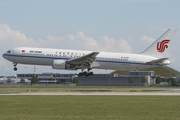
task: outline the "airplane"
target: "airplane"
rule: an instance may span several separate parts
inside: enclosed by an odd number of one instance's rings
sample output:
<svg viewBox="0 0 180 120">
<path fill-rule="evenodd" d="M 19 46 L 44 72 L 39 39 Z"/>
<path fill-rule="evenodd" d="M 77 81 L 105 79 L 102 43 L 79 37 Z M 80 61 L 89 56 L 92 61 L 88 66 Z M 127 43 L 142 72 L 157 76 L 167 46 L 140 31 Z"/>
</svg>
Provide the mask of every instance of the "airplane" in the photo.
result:
<svg viewBox="0 0 180 120">
<path fill-rule="evenodd" d="M 138 54 L 126 53 L 105 52 L 93 51 L 74 50 L 62 49 L 39 48 L 25 47 L 19 47 L 13 48 L 9 50 L 5 53 L 3 54 L 3 58 L 7 59 L 9 61 L 13 62 L 14 66 L 14 71 L 17 71 L 17 64 L 24 64 L 37 65 L 52 66 L 53 69 L 70 70 L 76 70 L 80 69 L 83 71 L 78 74 L 80 75 L 78 76 L 85 76 L 94 75 L 92 74 L 94 73 L 89 71 L 93 69 L 119 70 L 126 71 L 142 69 L 146 68 L 150 68 L 158 66 L 163 66 L 171 64 L 172 63 L 168 60 L 167 53 L 170 44 L 177 30 L 177 29 L 170 28 L 144 51 L 143 52 Z"/>
</svg>

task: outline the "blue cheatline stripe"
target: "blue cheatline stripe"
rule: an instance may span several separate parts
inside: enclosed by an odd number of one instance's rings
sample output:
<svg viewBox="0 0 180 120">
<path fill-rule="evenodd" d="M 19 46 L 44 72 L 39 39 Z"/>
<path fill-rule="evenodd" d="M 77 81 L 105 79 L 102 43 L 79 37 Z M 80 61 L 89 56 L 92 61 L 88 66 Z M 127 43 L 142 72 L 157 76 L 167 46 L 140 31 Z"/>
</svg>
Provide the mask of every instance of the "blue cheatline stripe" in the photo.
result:
<svg viewBox="0 0 180 120">
<path fill-rule="evenodd" d="M 37 58 L 41 58 L 54 59 L 71 59 L 69 58 L 61 58 L 63 57 L 59 58 L 61 57 L 56 58 L 58 57 L 51 57 L 43 56 L 45 57 L 41 56 L 34 56 L 20 55 L 13 55 L 7 54 L 3 54 L 3 56 L 9 56 L 20 57 L 24 57 Z"/>
<path fill-rule="evenodd" d="M 33 56 L 21 55 L 17 55 L 7 54 L 3 54 L 3 56 L 8 56 L 21 57 L 26 57 L 35 58 L 39 58 L 52 59 L 64 59 L 67 60 L 72 58 L 68 57 L 70 58 L 66 57 L 68 58 L 58 57 L 51 57 L 43 56 L 45 57 L 41 56 Z M 116 63 L 121 63 L 134 64 L 148 65 L 162 65 L 160 64 L 155 64 L 141 63 L 135 62 L 137 63 L 131 62 L 125 62 L 119 61 L 115 61 L 101 60 L 94 60 L 98 62 L 103 62 Z"/>
</svg>

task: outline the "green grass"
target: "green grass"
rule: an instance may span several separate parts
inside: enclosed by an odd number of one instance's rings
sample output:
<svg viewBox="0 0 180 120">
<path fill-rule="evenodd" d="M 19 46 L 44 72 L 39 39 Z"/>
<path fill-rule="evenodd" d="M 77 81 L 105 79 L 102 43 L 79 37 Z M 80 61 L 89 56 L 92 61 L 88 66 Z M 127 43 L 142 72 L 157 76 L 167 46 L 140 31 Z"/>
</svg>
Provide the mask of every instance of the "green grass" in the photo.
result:
<svg viewBox="0 0 180 120">
<path fill-rule="evenodd" d="M 85 120 L 83 119 L 92 120 L 97 120 L 101 119 L 112 120 L 117 120 L 121 119 L 124 120 L 128 119 L 139 120 L 144 119 L 155 120 L 159 119 L 163 120 L 180 119 L 180 96 L 0 96 L 0 119 L 29 120 L 45 120 L 47 119 L 52 120 L 56 119 L 59 120 L 63 120 L 67 119 L 72 120 Z"/>
<path fill-rule="evenodd" d="M 45 88 L 50 89 L 97 89 L 95 88 L 100 89 L 111 89 L 115 88 L 119 89 L 128 88 L 162 88 L 162 87 L 156 86 L 151 86 L 147 87 L 143 86 L 0 86 L 0 89 L 7 88 L 28 88 L 26 89 L 31 88 L 35 88 L 33 89 L 37 88 L 41 89 Z M 165 86 L 167 87 L 163 87 L 164 88 L 180 88 L 180 86 Z"/>
<path fill-rule="evenodd" d="M 155 73 L 155 75 L 159 75 L 165 77 L 171 77 L 169 76 L 173 77 L 177 75 L 180 75 L 180 73 L 179 73 L 164 66 L 159 66 L 161 67 L 156 67 L 144 69 L 141 70 L 144 71 L 154 71 Z M 110 74 L 128 75 L 129 75 L 129 71 L 115 71 Z"/>
</svg>

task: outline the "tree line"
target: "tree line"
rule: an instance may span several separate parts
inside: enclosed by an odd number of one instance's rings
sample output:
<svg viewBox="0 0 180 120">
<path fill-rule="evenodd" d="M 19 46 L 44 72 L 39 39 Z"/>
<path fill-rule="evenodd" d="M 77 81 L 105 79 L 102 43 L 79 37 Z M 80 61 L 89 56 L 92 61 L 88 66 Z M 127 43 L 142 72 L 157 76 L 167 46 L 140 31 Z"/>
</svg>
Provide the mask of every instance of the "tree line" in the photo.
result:
<svg viewBox="0 0 180 120">
<path fill-rule="evenodd" d="M 175 78 L 171 78 L 165 79 L 167 78 L 161 78 L 159 75 L 156 79 L 156 84 L 159 84 L 161 82 L 168 82 L 166 83 L 173 85 L 171 86 L 176 86 L 177 84 Z M 180 79 L 178 82 L 180 83 Z"/>
</svg>

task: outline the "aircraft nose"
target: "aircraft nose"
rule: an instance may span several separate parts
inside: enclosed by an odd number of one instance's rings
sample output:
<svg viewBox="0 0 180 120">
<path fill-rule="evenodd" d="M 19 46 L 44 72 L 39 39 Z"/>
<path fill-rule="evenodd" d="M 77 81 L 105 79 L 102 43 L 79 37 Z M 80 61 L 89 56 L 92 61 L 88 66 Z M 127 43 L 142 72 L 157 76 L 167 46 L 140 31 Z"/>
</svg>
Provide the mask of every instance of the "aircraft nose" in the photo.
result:
<svg viewBox="0 0 180 120">
<path fill-rule="evenodd" d="M 4 58 L 6 58 L 5 52 L 2 56 Z"/>
</svg>

